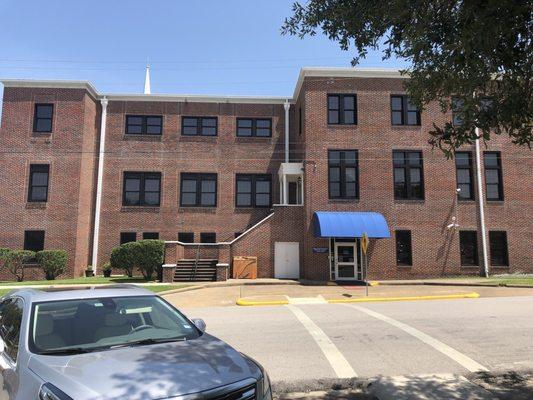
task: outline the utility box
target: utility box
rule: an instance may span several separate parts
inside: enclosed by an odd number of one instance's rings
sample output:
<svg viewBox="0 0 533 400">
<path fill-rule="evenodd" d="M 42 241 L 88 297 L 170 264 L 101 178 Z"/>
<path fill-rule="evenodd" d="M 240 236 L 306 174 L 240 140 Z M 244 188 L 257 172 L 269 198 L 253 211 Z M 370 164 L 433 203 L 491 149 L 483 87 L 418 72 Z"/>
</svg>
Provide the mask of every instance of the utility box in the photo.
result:
<svg viewBox="0 0 533 400">
<path fill-rule="evenodd" d="M 233 259 L 233 272 L 232 277 L 235 279 L 257 279 L 257 257 L 253 256 L 234 256 Z"/>
</svg>

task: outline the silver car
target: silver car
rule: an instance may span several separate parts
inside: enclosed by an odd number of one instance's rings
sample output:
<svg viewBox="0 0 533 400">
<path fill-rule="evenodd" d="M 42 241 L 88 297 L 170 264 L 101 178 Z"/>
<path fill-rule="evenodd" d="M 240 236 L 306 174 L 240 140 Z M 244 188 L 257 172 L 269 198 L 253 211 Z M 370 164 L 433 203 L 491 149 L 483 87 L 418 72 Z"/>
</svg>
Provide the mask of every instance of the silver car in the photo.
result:
<svg viewBox="0 0 533 400">
<path fill-rule="evenodd" d="M 206 332 L 203 320 L 190 320 L 163 299 L 144 289 L 127 285 L 114 287 L 46 291 L 30 289 L 16 290 L 0 300 L 0 366 L 3 382 L 0 400 L 93 400 L 122 399 L 126 400 L 181 399 L 270 400 L 272 396 L 268 376 L 259 364 Z"/>
</svg>

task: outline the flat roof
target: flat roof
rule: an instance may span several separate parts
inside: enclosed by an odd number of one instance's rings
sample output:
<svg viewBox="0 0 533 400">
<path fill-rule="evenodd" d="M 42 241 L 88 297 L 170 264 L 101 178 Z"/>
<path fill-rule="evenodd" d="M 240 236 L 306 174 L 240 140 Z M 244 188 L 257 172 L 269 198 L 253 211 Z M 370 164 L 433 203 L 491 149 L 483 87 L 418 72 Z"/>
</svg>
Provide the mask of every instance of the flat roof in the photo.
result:
<svg viewBox="0 0 533 400">
<path fill-rule="evenodd" d="M 6 87 L 56 88 L 77 89 L 85 89 L 96 99 L 106 98 L 111 101 L 154 101 L 177 102 L 232 103 L 271 104 L 282 104 L 288 101 L 292 103 L 296 102 L 305 78 L 310 77 L 343 77 L 366 78 L 408 78 L 396 69 L 389 69 L 330 67 L 303 67 L 300 71 L 292 97 L 288 96 L 240 96 L 185 94 L 137 94 L 103 93 L 98 92 L 91 82 L 86 81 L 22 79 L 2 79 L 0 82 Z"/>
</svg>

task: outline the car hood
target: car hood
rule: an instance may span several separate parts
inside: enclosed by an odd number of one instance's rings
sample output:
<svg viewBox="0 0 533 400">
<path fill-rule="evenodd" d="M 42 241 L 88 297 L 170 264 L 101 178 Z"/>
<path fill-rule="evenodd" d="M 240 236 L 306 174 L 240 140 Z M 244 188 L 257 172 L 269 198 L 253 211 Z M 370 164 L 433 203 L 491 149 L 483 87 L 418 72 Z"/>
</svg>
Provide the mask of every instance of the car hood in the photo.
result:
<svg viewBox="0 0 533 400">
<path fill-rule="evenodd" d="M 140 400 L 167 399 L 207 390 L 249 378 L 260 378 L 261 372 L 257 366 L 225 343 L 207 334 L 203 334 L 200 338 L 188 341 L 119 348 L 105 351 L 70 356 L 55 356 L 33 355 L 29 361 L 29 368 L 44 381 L 51 383 L 76 400 L 96 400 L 117 399 Z"/>
</svg>

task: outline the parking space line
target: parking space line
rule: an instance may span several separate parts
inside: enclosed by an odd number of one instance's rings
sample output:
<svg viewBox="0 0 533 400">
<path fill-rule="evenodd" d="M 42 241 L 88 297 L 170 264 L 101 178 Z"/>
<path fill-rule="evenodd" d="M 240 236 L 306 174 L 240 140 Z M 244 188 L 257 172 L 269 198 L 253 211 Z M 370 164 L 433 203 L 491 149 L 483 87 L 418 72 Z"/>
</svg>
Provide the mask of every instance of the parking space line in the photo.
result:
<svg viewBox="0 0 533 400">
<path fill-rule="evenodd" d="M 461 353 L 453 348 L 421 331 L 397 320 L 364 307 L 350 304 L 342 304 L 345 306 L 353 308 L 357 310 L 400 329 L 435 349 L 459 364 L 469 371 L 471 372 L 482 371 L 488 371 L 488 369 L 467 356 Z"/>
<path fill-rule="evenodd" d="M 332 367 L 338 378 L 348 378 L 357 377 L 356 373 L 343 355 L 324 332 L 299 308 L 293 305 L 286 305 L 306 329 L 317 344 Z"/>
</svg>

